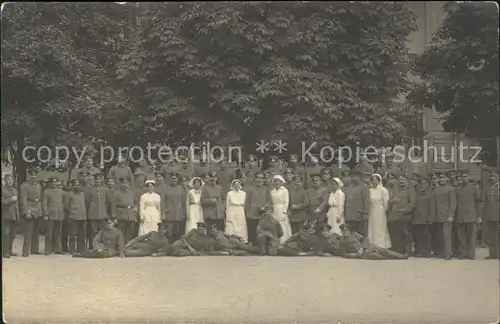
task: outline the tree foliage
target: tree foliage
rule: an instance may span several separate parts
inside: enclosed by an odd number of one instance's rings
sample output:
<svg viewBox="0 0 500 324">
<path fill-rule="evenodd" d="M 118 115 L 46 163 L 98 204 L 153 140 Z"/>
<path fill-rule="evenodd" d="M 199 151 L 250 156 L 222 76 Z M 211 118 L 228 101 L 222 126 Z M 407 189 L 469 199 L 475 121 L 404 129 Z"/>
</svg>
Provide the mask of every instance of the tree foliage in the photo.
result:
<svg viewBox="0 0 500 324">
<path fill-rule="evenodd" d="M 202 129 L 201 138 L 217 142 L 239 142 L 252 145 L 257 139 L 271 139 L 277 136 L 293 141 L 306 140 L 333 141 L 340 143 L 388 144 L 402 140 L 405 134 L 401 122 L 407 112 L 392 105 L 392 99 L 407 89 L 406 38 L 415 27 L 412 13 L 399 3 L 308 3 L 235 2 L 231 3 L 167 3 L 157 4 L 141 11 L 141 23 L 118 69 L 118 77 L 131 97 L 134 107 L 148 117 L 148 128 L 161 130 L 176 125 L 191 129 L 193 125 Z"/>
<path fill-rule="evenodd" d="M 424 82 L 412 95 L 413 101 L 434 109 L 445 114 L 443 126 L 445 131 L 461 133 L 480 140 L 490 152 L 489 164 L 495 164 L 496 157 L 495 138 L 499 132 L 498 120 L 499 116 L 499 75 L 498 56 L 499 40 L 498 28 L 499 24 L 498 7 L 493 3 L 447 3 L 444 7 L 447 16 L 434 36 L 430 45 L 417 62 L 416 67 Z"/>
</svg>

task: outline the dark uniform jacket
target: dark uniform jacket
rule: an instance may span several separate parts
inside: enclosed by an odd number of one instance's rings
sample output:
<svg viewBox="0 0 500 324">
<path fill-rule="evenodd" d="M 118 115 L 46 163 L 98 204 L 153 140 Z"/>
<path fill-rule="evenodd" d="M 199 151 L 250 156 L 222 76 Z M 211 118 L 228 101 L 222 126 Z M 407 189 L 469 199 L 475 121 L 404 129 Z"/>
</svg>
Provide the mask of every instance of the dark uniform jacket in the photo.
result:
<svg viewBox="0 0 500 324">
<path fill-rule="evenodd" d="M 323 168 L 319 165 L 310 165 L 305 168 L 306 172 L 305 171 L 305 176 L 304 181 L 306 190 L 307 189 L 311 189 L 312 187 L 312 182 L 311 175 L 316 174 L 320 174 L 322 169 Z"/>
<path fill-rule="evenodd" d="M 387 217 L 387 221 L 389 222 L 401 220 L 406 221 L 411 221 L 412 216 L 415 206 L 416 195 L 413 188 L 404 188 L 397 191 L 395 195 L 392 199 L 390 203 L 389 210 Z"/>
<path fill-rule="evenodd" d="M 2 187 L 2 219 L 9 220 L 19 220 L 20 218 L 18 204 L 18 200 L 14 200 L 13 197 L 19 199 L 17 189 L 13 187 L 9 187 L 4 186 L 6 187 Z"/>
<path fill-rule="evenodd" d="M 100 169 L 96 167 L 89 168 L 85 167 L 81 167 L 79 168 L 75 168 L 72 170 L 70 180 L 77 180 L 82 181 L 81 176 L 80 178 L 81 173 L 86 172 L 87 172 L 91 175 L 96 175 L 94 174 L 100 173 Z M 63 181 L 65 182 L 68 180 L 66 179 Z"/>
<path fill-rule="evenodd" d="M 433 222 L 446 222 L 450 218 L 454 219 L 457 205 L 457 201 L 456 194 L 454 188 L 450 185 L 444 185 L 442 186 L 437 186 L 433 191 L 435 211 L 433 214 L 434 217 Z"/>
<path fill-rule="evenodd" d="M 225 197 L 223 194 L 223 188 L 219 185 L 214 186 L 206 184 L 202 187 L 201 200 L 201 204 L 203 209 L 203 213 L 204 219 L 224 219 L 224 207 Z M 217 198 L 217 202 L 213 203 L 212 199 Z"/>
<path fill-rule="evenodd" d="M 484 218 L 486 221 L 499 222 L 499 204 L 500 198 L 499 193 L 500 183 L 497 183 L 487 190 L 485 194 L 484 201 Z"/>
<path fill-rule="evenodd" d="M 346 198 L 345 203 L 345 221 L 363 221 L 368 219 L 369 210 L 371 202 L 370 197 L 370 192 L 368 187 L 363 182 L 355 186 L 354 185 L 342 188 Z"/>
<path fill-rule="evenodd" d="M 132 245 L 136 243 L 145 243 L 149 245 L 153 250 L 158 251 L 158 250 L 166 248 L 168 246 L 169 242 L 165 235 L 164 235 L 159 232 L 155 231 L 152 231 L 137 237 L 128 243 L 128 245 Z"/>
<path fill-rule="evenodd" d="M 99 187 L 95 186 L 90 188 L 86 192 L 86 202 L 88 214 L 88 219 L 102 219 L 106 218 L 108 214 L 107 209 L 107 200 L 109 188 L 103 186 Z"/>
<path fill-rule="evenodd" d="M 307 191 L 300 185 L 295 184 L 289 191 L 290 197 L 289 218 L 290 222 L 305 222 L 308 218 L 308 202 Z M 296 209 L 291 209 L 291 206 L 295 204 L 298 208 Z"/>
<path fill-rule="evenodd" d="M 162 198 L 163 201 L 164 219 L 168 221 L 184 221 L 186 218 L 186 192 L 184 188 L 180 184 L 175 186 L 170 186 L 166 187 L 164 195 Z"/>
<path fill-rule="evenodd" d="M 173 163 L 171 164 L 163 164 L 160 170 L 165 180 L 165 184 L 168 185 L 172 184 L 171 183 L 171 173 L 175 173 L 178 172 L 179 168 L 179 167 L 177 164 Z"/>
<path fill-rule="evenodd" d="M 202 177 L 207 173 L 213 171 L 210 165 L 208 164 L 203 165 L 199 164 L 194 166 L 194 176 L 197 177 Z"/>
<path fill-rule="evenodd" d="M 93 240 L 93 244 L 94 248 L 98 248 L 109 251 L 114 251 L 121 252 L 124 247 L 124 240 L 122 232 L 118 229 L 114 227 L 110 228 L 104 228 L 100 230 Z"/>
<path fill-rule="evenodd" d="M 128 189 L 126 190 L 118 190 L 113 196 L 114 200 L 111 204 L 111 212 L 113 216 L 117 218 L 117 220 L 122 221 L 132 221 L 137 220 L 137 216 L 135 208 L 136 203 L 134 193 L 132 190 Z"/>
<path fill-rule="evenodd" d="M 480 210 L 481 196 L 478 189 L 469 184 L 459 186 L 455 189 L 457 204 L 456 216 L 455 221 L 458 223 L 467 223 L 476 222 L 479 216 Z"/>
<path fill-rule="evenodd" d="M 309 220 L 314 220 L 317 218 L 324 220 L 326 216 L 326 205 L 323 203 L 328 200 L 328 191 L 324 187 L 320 187 L 315 189 L 313 188 L 306 191 L 306 195 L 308 214 Z M 315 215 L 314 211 L 319 208 L 321 213 Z"/>
<path fill-rule="evenodd" d="M 362 174 L 368 174 L 366 173 L 372 174 L 374 173 L 374 169 L 371 164 L 370 164 L 367 162 L 361 162 L 355 166 L 352 171 L 354 173 L 360 172 Z"/>
<path fill-rule="evenodd" d="M 283 243 L 283 247 L 291 248 L 300 250 L 302 252 L 307 252 L 311 251 L 314 247 L 318 245 L 318 237 L 315 233 L 311 233 L 307 231 L 303 230 L 298 232 L 294 234 Z"/>
<path fill-rule="evenodd" d="M 129 167 L 125 165 L 121 166 L 120 165 L 116 165 L 112 167 L 111 167 L 107 175 L 116 179 L 125 178 L 133 187 L 134 181 L 134 177 L 130 167 Z"/>
<path fill-rule="evenodd" d="M 257 236 L 261 236 L 261 235 L 265 236 L 269 238 L 279 239 L 283 234 L 283 231 L 280 222 L 273 218 L 269 219 L 264 217 L 264 218 L 260 220 L 257 226 L 257 231 L 256 229 Z"/>
<path fill-rule="evenodd" d="M 254 184 L 255 173 L 260 172 L 261 168 L 257 166 L 252 166 L 254 167 L 248 166 L 246 166 L 240 169 L 241 173 L 246 175 L 247 177 L 247 183 L 245 184 L 252 185 Z"/>
<path fill-rule="evenodd" d="M 424 192 L 420 192 L 416 200 L 414 214 L 413 212 L 412 224 L 423 225 L 427 224 L 435 218 L 434 214 L 436 210 L 435 201 L 433 198 L 434 193 L 429 189 Z"/>
<path fill-rule="evenodd" d="M 249 186 L 245 188 L 246 196 L 245 207 L 246 217 L 249 219 L 261 219 L 261 208 L 271 205 L 271 197 L 269 189 L 267 186 L 261 185 L 263 186 Z"/>
<path fill-rule="evenodd" d="M 41 207 L 42 189 L 39 183 L 31 184 L 28 182 L 26 182 L 21 185 L 20 190 L 20 203 L 21 211 L 22 215 L 30 214 L 32 218 L 38 218 L 42 216 L 42 205 Z"/>
<path fill-rule="evenodd" d="M 214 243 L 212 239 L 205 234 L 196 229 L 194 229 L 182 236 L 180 240 L 184 240 L 185 241 L 194 249 L 198 252 L 209 252 L 213 250 L 213 245 Z"/>
<path fill-rule="evenodd" d="M 43 196 L 43 212 L 44 216 L 49 216 L 47 217 L 51 220 L 63 221 L 65 217 L 64 212 L 64 196 L 65 194 L 63 190 L 58 188 L 49 188 L 44 191 Z"/>
<path fill-rule="evenodd" d="M 83 192 L 79 192 L 77 193 L 72 191 L 67 193 L 65 204 L 65 208 L 69 219 L 78 220 L 86 220 L 87 216 L 85 200 L 85 196 Z"/>
</svg>

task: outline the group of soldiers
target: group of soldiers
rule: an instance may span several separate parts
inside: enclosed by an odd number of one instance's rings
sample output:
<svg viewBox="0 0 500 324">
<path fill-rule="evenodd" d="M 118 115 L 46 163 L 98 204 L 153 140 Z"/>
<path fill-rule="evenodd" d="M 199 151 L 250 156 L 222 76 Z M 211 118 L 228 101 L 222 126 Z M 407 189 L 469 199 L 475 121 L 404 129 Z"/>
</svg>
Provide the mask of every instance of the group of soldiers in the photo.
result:
<svg viewBox="0 0 500 324">
<path fill-rule="evenodd" d="M 205 161 L 196 164 L 183 157 L 180 162 L 141 161 L 133 172 L 123 156 L 119 156 L 116 164 L 106 173 L 95 165 L 92 157 L 86 158 L 83 166 L 71 170 L 63 163 L 45 170 L 29 169 L 27 181 L 21 185 L 19 196 L 12 177 L 7 174 L 2 191 L 3 257 L 16 256 L 12 249 L 16 226 L 21 223 L 24 237 L 22 255 L 39 254 L 38 236 L 42 227 L 45 237 L 45 254 L 71 253 L 76 256 L 102 257 L 120 255 L 130 256 L 159 254 L 172 255 L 190 255 L 208 252 L 219 253 L 211 245 L 215 236 L 227 247 L 222 253 L 242 254 L 301 255 L 320 251 L 318 244 L 303 238 L 334 237 L 340 242 L 342 237 L 354 237 L 360 246 L 342 252 L 340 248 L 325 253 L 355 257 L 392 258 L 405 258 L 411 255 L 425 257 L 433 256 L 450 259 L 453 254 L 460 258 L 475 258 L 475 225 L 482 220 L 491 258 L 498 258 L 498 170 L 491 170 L 489 188 L 480 194 L 478 189 L 467 177 L 467 170 L 462 170 L 459 178 L 454 170 L 447 173 L 415 174 L 409 179 L 398 166 L 394 165 L 390 156 L 376 171 L 368 161 L 362 158 L 352 170 L 345 165 L 321 165 L 316 158 L 305 165 L 299 163 L 299 156 L 292 154 L 284 164 L 275 156 L 269 157 L 267 169 L 262 169 L 256 156 L 250 154 L 242 165 L 225 161 L 216 164 Z M 388 226 L 393 246 L 390 251 L 371 246 L 362 240 L 366 236 L 370 201 L 369 192 L 370 176 L 375 173 L 380 174 L 391 196 L 391 206 L 388 212 Z M 247 196 L 245 207 L 248 229 L 249 244 L 244 244 L 239 238 L 224 235 L 224 207 L 231 180 L 238 178 Z M 148 180 L 155 180 L 155 190 L 162 198 L 162 220 L 157 233 L 146 237 L 137 236 L 139 221 L 138 205 L 140 196 L 145 192 L 144 183 Z M 285 177 L 291 207 L 289 217 L 293 236 L 279 247 L 280 226 L 273 220 L 269 195 L 272 177 L 278 174 Z M 199 229 L 185 233 L 186 212 L 185 198 L 189 188 L 189 181 L 194 177 L 199 177 L 207 183 L 203 190 L 205 198 L 217 200 L 215 211 L 204 210 L 204 222 L 197 225 Z M 325 219 L 328 196 L 333 178 L 340 178 L 344 184 L 345 202 L 345 235 L 327 234 L 329 229 Z"/>
</svg>

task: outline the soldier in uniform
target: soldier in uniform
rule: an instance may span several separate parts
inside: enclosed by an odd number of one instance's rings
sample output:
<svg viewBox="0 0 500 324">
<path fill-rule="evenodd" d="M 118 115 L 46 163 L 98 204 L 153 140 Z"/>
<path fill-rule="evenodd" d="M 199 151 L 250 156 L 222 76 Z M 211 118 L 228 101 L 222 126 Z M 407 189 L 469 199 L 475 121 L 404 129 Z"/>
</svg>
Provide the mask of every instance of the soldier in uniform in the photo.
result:
<svg viewBox="0 0 500 324">
<path fill-rule="evenodd" d="M 93 249 L 78 253 L 73 254 L 73 257 L 92 258 L 107 258 L 119 256 L 120 257 L 124 257 L 123 251 L 124 245 L 124 238 L 122 232 L 114 226 L 116 222 L 113 218 L 106 218 L 106 226 L 100 230 L 93 240 L 92 247 L 93 245 Z"/>
<path fill-rule="evenodd" d="M 235 169 L 229 165 L 226 159 L 223 159 L 219 164 L 219 169 L 217 181 L 216 183 L 221 186 L 221 187 L 223 191 L 222 194 L 225 198 L 229 190 L 230 185 L 232 181 L 235 177 Z M 207 224 L 207 226 L 211 227 L 211 224 Z"/>
<path fill-rule="evenodd" d="M 439 173 L 435 172 L 431 172 L 430 174 L 429 172 L 429 177 L 431 181 L 431 190 L 435 190 L 435 189 L 439 184 Z"/>
<path fill-rule="evenodd" d="M 415 243 L 415 257 L 430 257 L 430 243 L 429 226 L 434 218 L 434 213 L 436 210 L 435 201 L 433 198 L 433 193 L 430 187 L 430 179 L 427 177 L 421 177 L 418 185 L 419 191 L 416 201 L 415 208 L 412 219 L 412 225 Z"/>
<path fill-rule="evenodd" d="M 42 218 L 42 205 L 41 207 L 42 190 L 41 186 L 37 182 L 38 170 L 34 169 L 30 169 L 29 172 L 30 178 L 20 186 L 20 206 L 24 221 L 24 233 L 23 252 L 23 256 L 27 257 L 30 253 L 35 254 L 39 254 L 39 234 Z"/>
<path fill-rule="evenodd" d="M 367 234 L 367 224 L 370 205 L 371 203 L 369 187 L 362 181 L 360 172 L 355 172 L 352 177 L 352 185 L 348 187 L 344 186 L 343 191 L 345 195 L 345 221 L 353 230 L 363 235 Z"/>
<path fill-rule="evenodd" d="M 16 225 L 20 218 L 18 203 L 18 193 L 14 185 L 13 177 L 9 174 L 5 174 L 4 177 L 5 185 L 2 186 L 2 236 L 3 240 L 2 244 L 3 248 L 3 257 L 8 258 L 11 256 L 18 256 L 13 251 L 13 244 L 15 237 Z"/>
<path fill-rule="evenodd" d="M 197 228 L 190 231 L 184 235 L 178 240 L 171 245 L 167 247 L 164 254 L 158 253 L 159 254 L 154 253 L 153 256 L 195 256 L 200 255 L 207 254 L 213 251 L 213 240 L 207 235 L 206 230 L 206 225 L 202 222 L 197 222 Z"/>
<path fill-rule="evenodd" d="M 253 185 L 254 183 L 256 173 L 260 172 L 260 168 L 261 169 L 258 165 L 257 157 L 255 155 L 251 154 L 249 154 L 245 162 L 243 167 L 241 169 L 242 174 L 245 174 L 247 178 L 247 184 L 249 185 Z"/>
<path fill-rule="evenodd" d="M 296 154 L 291 154 L 289 158 L 289 161 L 287 165 L 287 168 L 292 169 L 294 175 L 299 175 L 303 178 L 301 179 L 306 179 L 306 174 L 304 166 L 300 163 L 299 158 L 300 157 Z"/>
<path fill-rule="evenodd" d="M 198 166 L 197 164 L 194 168 L 194 176 L 197 177 L 201 177 L 205 175 L 207 173 L 213 171 L 208 163 L 207 158 L 203 156 L 200 160 Z"/>
<path fill-rule="evenodd" d="M 108 216 L 108 212 L 107 208 L 108 204 L 107 198 L 109 197 L 108 193 L 109 189 L 103 185 L 103 173 L 97 173 L 94 175 L 95 179 L 95 185 L 87 190 L 85 193 L 87 212 L 88 210 L 88 233 L 87 238 L 91 244 L 94 238 L 101 229 L 105 227 L 106 223 L 106 219 Z"/>
<path fill-rule="evenodd" d="M 134 172 L 134 191 L 136 191 L 136 189 L 140 188 L 142 189 L 144 184 L 146 180 L 146 176 L 143 169 L 143 168 L 138 167 Z"/>
<path fill-rule="evenodd" d="M 77 180 L 73 180 L 72 191 L 67 194 L 65 203 L 65 207 L 67 215 L 67 222 L 69 238 L 69 252 L 74 253 L 76 249 L 80 252 L 84 252 L 86 249 L 85 242 L 86 244 L 86 234 L 87 213 L 85 199 L 85 195 L 80 186 L 80 182 Z"/>
<path fill-rule="evenodd" d="M 165 180 L 165 185 L 170 185 L 170 176 L 172 173 L 176 173 L 180 170 L 178 166 L 175 162 L 173 158 L 170 158 L 161 166 L 160 171 L 162 173 L 163 177 Z"/>
<path fill-rule="evenodd" d="M 264 186 L 264 176 L 262 172 L 257 172 L 255 175 L 254 185 L 246 189 L 245 211 L 247 224 L 248 236 L 249 242 L 255 245 L 257 244 L 257 226 L 261 218 L 262 213 L 266 207 L 271 205 L 271 199 L 270 192 L 268 187 Z"/>
<path fill-rule="evenodd" d="M 438 173 L 433 175 L 438 177 L 438 185 L 433 192 L 433 197 L 434 201 L 432 203 L 436 208 L 432 214 L 434 217 L 432 225 L 433 229 L 431 232 L 431 249 L 432 247 L 434 257 L 443 257 L 448 260 L 451 259 L 452 251 L 452 228 L 455 217 L 455 213 L 457 206 L 457 199 L 455 191 L 448 183 L 446 175 L 442 173 Z"/>
<path fill-rule="evenodd" d="M 310 189 L 314 186 L 312 184 L 313 178 L 312 180 L 312 175 L 319 174 L 321 173 L 321 166 L 320 166 L 317 158 L 313 156 L 309 164 L 306 168 L 306 172 L 305 185 L 305 189 Z"/>
<path fill-rule="evenodd" d="M 225 201 L 226 197 L 223 192 L 224 188 L 216 183 L 218 174 L 212 171 L 206 179 L 205 185 L 202 188 L 201 198 L 201 202 L 205 223 L 211 228 L 215 224 L 219 230 L 224 230 L 224 217 L 225 209 L 224 211 Z"/>
<path fill-rule="evenodd" d="M 412 178 L 410 183 L 410 187 L 411 185 L 417 193 L 420 192 L 419 186 L 421 178 L 421 175 L 418 173 L 413 173 Z M 425 190 L 430 190 L 430 180 L 427 176 L 426 178 L 428 183 L 427 189 Z"/>
<path fill-rule="evenodd" d="M 367 174 L 372 175 L 374 172 L 374 170 L 372 166 L 368 161 L 368 160 L 365 155 L 361 155 L 359 158 L 359 163 L 352 169 L 353 173 L 357 172 L 363 174 Z"/>
<path fill-rule="evenodd" d="M 179 178 L 179 183 L 183 188 L 185 192 L 186 196 L 187 194 L 187 192 L 191 189 L 189 185 L 190 179 L 185 175 L 181 175 Z"/>
<path fill-rule="evenodd" d="M 404 255 L 408 255 L 412 252 L 408 242 L 410 241 L 409 226 L 415 206 L 416 198 L 416 194 L 413 189 L 408 186 L 408 179 L 404 176 L 400 176 L 398 189 L 395 195 L 391 200 L 389 204 L 389 211 L 387 215 L 387 224 L 392 246 L 392 250 Z"/>
<path fill-rule="evenodd" d="M 259 248 L 243 242 L 242 238 L 234 235 L 228 235 L 223 232 L 219 230 L 214 226 L 209 236 L 213 239 L 213 249 L 215 249 L 207 254 L 212 255 L 223 255 L 246 256 L 255 255 L 259 253 Z"/>
<path fill-rule="evenodd" d="M 455 222 L 456 223 L 457 233 L 459 258 L 464 258 L 475 259 L 476 239 L 476 223 L 481 223 L 480 210 L 481 196 L 477 188 L 473 187 L 470 183 L 469 178 L 469 170 L 460 170 L 460 187 L 455 189 L 457 204 Z"/>
<path fill-rule="evenodd" d="M 268 166 L 269 167 L 265 170 L 271 174 L 271 176 L 277 175 L 281 175 L 282 173 L 282 171 L 280 167 L 279 166 L 279 160 L 277 156 L 271 156 L 270 158 L 269 156 Z"/>
<path fill-rule="evenodd" d="M 273 187 L 272 186 L 272 176 L 271 172 L 267 171 L 266 171 L 262 174 L 264 174 L 264 184 L 270 191 Z"/>
<path fill-rule="evenodd" d="M 43 213 L 46 220 L 45 247 L 45 256 L 54 253 L 58 254 L 62 254 L 62 245 L 61 241 L 62 237 L 62 225 L 65 218 L 64 211 L 64 191 L 59 186 L 59 182 L 57 178 L 53 177 L 50 180 L 51 185 L 43 192 L 42 206 Z"/>
<path fill-rule="evenodd" d="M 56 169 L 53 172 L 53 176 L 56 177 L 59 182 L 62 186 L 63 189 L 66 186 L 69 179 L 69 173 L 68 166 L 66 161 L 55 161 L 55 165 Z"/>
<path fill-rule="evenodd" d="M 382 166 L 377 169 L 376 173 L 381 175 L 384 180 L 387 178 L 388 174 L 392 174 L 397 178 L 404 174 L 403 173 L 400 167 L 395 165 L 394 164 L 394 155 L 392 152 L 386 155 L 385 156 L 385 162 Z"/>
<path fill-rule="evenodd" d="M 332 178 L 331 169 L 326 167 L 325 167 L 321 169 L 321 178 L 323 182 L 323 186 L 326 188 L 331 188 L 332 184 Z"/>
<path fill-rule="evenodd" d="M 292 231 L 292 235 L 296 233 L 303 229 L 304 222 L 308 220 L 308 206 L 307 193 L 303 186 L 303 178 L 299 175 L 295 175 L 294 178 L 295 183 L 294 183 L 293 187 L 289 189 L 290 199 L 290 213 L 289 218 Z"/>
<path fill-rule="evenodd" d="M 346 168 L 340 171 L 341 175 L 341 180 L 344 184 L 344 188 L 350 186 L 351 184 L 351 173 L 350 169 L 346 166 L 345 166 Z"/>
<path fill-rule="evenodd" d="M 130 188 L 126 178 L 119 178 L 120 186 L 116 193 L 110 197 L 114 198 L 111 204 L 111 211 L 112 217 L 118 221 L 117 228 L 122 232 L 125 242 L 128 242 L 136 236 L 137 215 L 138 207 L 137 202 L 135 199 L 135 193 Z"/>
<path fill-rule="evenodd" d="M 500 196 L 499 190 L 500 188 L 500 184 L 498 176 L 498 170 L 490 170 L 489 178 L 490 186 L 484 193 L 484 237 L 489 249 L 489 254 L 485 259 L 494 259 L 498 260 L 500 256 L 499 252 L 500 248 L 499 238 L 500 234 L 499 206 Z"/>
<path fill-rule="evenodd" d="M 139 257 L 150 256 L 154 253 L 160 253 L 165 251 L 169 245 L 169 241 L 166 236 L 166 228 L 162 222 L 158 223 L 158 227 L 157 231 L 152 231 L 143 235 L 137 237 L 132 240 L 125 245 L 124 249 L 124 253 L 126 257 Z"/>
<path fill-rule="evenodd" d="M 327 198 L 328 192 L 323 185 L 321 177 L 319 174 L 311 174 L 312 182 L 312 187 L 306 191 L 306 195 L 308 216 L 308 221 L 315 221 L 317 220 L 321 222 L 326 219 L 326 205 L 323 203 L 328 200 Z"/>
<path fill-rule="evenodd" d="M 159 197 L 163 197 L 164 195 L 165 190 L 166 186 L 166 183 L 161 172 L 162 171 L 157 170 L 156 172 L 155 170 L 155 192 L 161 196 Z"/>
<path fill-rule="evenodd" d="M 317 222 L 313 221 L 304 226 L 304 230 L 298 232 L 294 234 L 287 240 L 281 245 L 278 251 L 278 255 L 283 256 L 298 256 L 313 255 L 313 248 L 318 245 L 318 237 L 316 234 L 316 226 Z"/>
<path fill-rule="evenodd" d="M 257 226 L 257 243 L 259 250 L 259 255 L 277 255 L 280 242 L 283 232 L 280 222 L 276 220 L 273 216 L 273 207 L 267 206 L 263 211 L 263 217 L 259 222 Z"/>
<path fill-rule="evenodd" d="M 93 157 L 89 156 L 85 158 L 83 166 L 74 168 L 71 173 L 71 180 L 79 180 L 81 184 L 85 182 L 81 177 L 89 174 L 93 176 L 95 174 L 100 172 L 99 168 L 95 167 Z"/>
<path fill-rule="evenodd" d="M 172 233 L 174 241 L 178 239 L 183 235 L 186 219 L 186 189 L 178 183 L 179 179 L 179 175 L 174 173 L 170 177 L 170 185 L 165 188 L 164 196 L 162 197 L 163 209 L 164 213 L 163 216 L 163 220 Z"/>
<path fill-rule="evenodd" d="M 188 181 L 193 178 L 193 174 L 194 174 L 193 170 L 190 164 L 187 160 L 183 160 L 182 162 L 181 160 L 181 166 L 178 172 L 178 173 L 180 177 L 184 177 L 189 180 Z"/>
<path fill-rule="evenodd" d="M 117 159 L 117 165 L 111 167 L 108 173 L 108 176 L 118 179 L 124 178 L 133 188 L 134 184 L 134 177 L 132 172 L 130 168 L 125 163 L 125 159 L 123 155 L 119 155 Z"/>
<path fill-rule="evenodd" d="M 324 224 L 320 226 L 321 232 L 318 236 L 318 246 L 313 248 L 316 255 L 321 256 L 341 256 L 340 246 L 340 242 L 341 236 L 336 233 L 329 233 L 332 228 L 329 224 Z"/>
<path fill-rule="evenodd" d="M 290 168 L 286 168 L 284 172 L 284 178 L 286 182 L 284 185 L 287 189 L 289 192 L 295 183 L 294 180 L 294 173 L 292 169 Z"/>
</svg>

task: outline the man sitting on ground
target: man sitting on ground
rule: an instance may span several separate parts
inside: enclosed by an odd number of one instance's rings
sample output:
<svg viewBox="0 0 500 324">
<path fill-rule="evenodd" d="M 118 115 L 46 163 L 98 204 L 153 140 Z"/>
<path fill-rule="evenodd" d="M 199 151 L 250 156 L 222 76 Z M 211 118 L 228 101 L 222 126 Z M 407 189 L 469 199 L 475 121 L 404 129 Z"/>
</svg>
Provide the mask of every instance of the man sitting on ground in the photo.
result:
<svg viewBox="0 0 500 324">
<path fill-rule="evenodd" d="M 114 227 L 116 222 L 114 218 L 107 218 L 106 221 L 105 227 L 100 230 L 93 240 L 93 249 L 81 253 L 77 253 L 73 254 L 73 257 L 91 258 L 107 258 L 119 256 L 124 257 L 123 251 L 124 245 L 124 240 L 122 232 L 118 229 Z"/>
<path fill-rule="evenodd" d="M 255 247 L 250 244 L 245 244 L 242 238 L 232 235 L 228 235 L 221 231 L 214 225 L 211 232 L 211 236 L 214 241 L 214 250 L 208 254 L 213 255 L 225 255 L 246 256 L 255 255 L 259 253 L 259 249 Z"/>
<path fill-rule="evenodd" d="M 280 223 L 273 216 L 273 208 L 268 206 L 264 208 L 263 214 L 263 218 L 258 222 L 257 227 L 256 233 L 257 237 L 256 239 L 259 250 L 259 255 L 277 255 L 280 242 L 280 238 L 283 234 L 283 230 Z"/>
<path fill-rule="evenodd" d="M 166 236 L 166 229 L 163 223 L 157 223 L 158 227 L 157 231 L 152 231 L 143 235 L 137 237 L 133 239 L 125 245 L 124 251 L 125 257 L 139 257 L 150 256 L 154 253 L 165 251 L 169 244 L 169 242 Z"/>
</svg>

